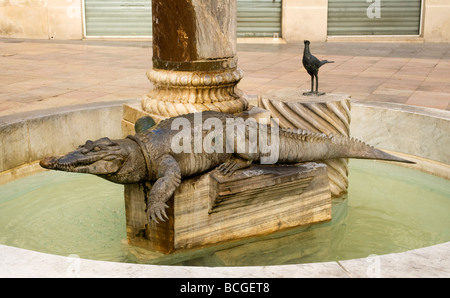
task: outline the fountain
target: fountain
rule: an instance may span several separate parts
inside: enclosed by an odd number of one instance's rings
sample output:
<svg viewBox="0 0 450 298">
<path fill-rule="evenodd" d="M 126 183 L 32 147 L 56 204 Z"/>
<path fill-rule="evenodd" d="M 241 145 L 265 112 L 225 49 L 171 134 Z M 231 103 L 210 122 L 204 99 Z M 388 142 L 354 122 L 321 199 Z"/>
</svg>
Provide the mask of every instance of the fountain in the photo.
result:
<svg viewBox="0 0 450 298">
<path fill-rule="evenodd" d="M 126 104 L 123 108 L 100 107 L 97 111 L 89 110 L 88 113 L 96 114 L 108 108 L 115 113 L 123 110 L 125 117 L 123 124 L 124 134 L 129 134 L 133 123 L 142 116 L 149 115 L 158 122 L 165 118 L 197 111 L 214 110 L 231 113 L 242 113 L 241 116 L 248 117 L 249 112 L 244 111 L 247 104 L 245 97 L 237 88 L 237 84 L 242 77 L 242 72 L 238 70 L 232 29 L 213 31 L 228 38 L 223 48 L 212 46 L 208 36 L 204 32 L 209 32 L 207 27 L 202 27 L 202 20 L 210 20 L 214 16 L 234 16 L 234 6 L 228 7 L 221 1 L 217 1 L 217 8 L 222 10 L 214 12 L 208 5 L 204 6 L 199 5 L 200 1 L 174 1 L 167 5 L 162 1 L 153 1 L 154 21 L 156 27 L 154 45 L 154 67 L 147 75 L 153 84 L 153 88 L 149 94 L 145 96 L 140 105 L 133 104 Z M 412 154 L 403 157 L 413 160 L 418 163 L 419 169 L 430 171 L 448 178 L 448 162 L 446 154 L 440 154 L 444 147 L 433 150 L 420 150 L 420 148 L 400 148 L 397 141 L 390 140 L 388 135 L 376 134 L 369 135 L 365 134 L 366 124 L 361 125 L 361 122 L 368 121 L 373 128 L 375 126 L 367 110 L 383 111 L 388 110 L 382 114 L 392 113 L 392 123 L 409 123 L 410 117 L 421 118 L 420 123 L 436 127 L 436 122 L 445 131 L 448 120 L 448 115 L 431 116 L 419 110 L 412 111 L 402 107 L 407 113 L 398 113 L 401 109 L 397 106 L 391 107 L 366 105 L 358 103 L 350 109 L 348 96 L 339 96 L 333 95 L 329 98 L 304 102 L 295 98 L 293 101 L 279 100 L 269 94 L 261 97 L 258 103 L 256 113 L 267 115 L 267 109 L 271 114 L 278 113 L 283 115 L 282 108 L 288 106 L 292 110 L 301 111 L 295 115 L 303 115 L 305 110 L 322 111 L 322 107 L 330 107 L 324 113 L 323 119 L 343 119 L 342 124 L 346 130 L 334 125 L 332 129 L 338 130 L 344 137 L 349 131 L 350 125 L 357 127 L 356 132 L 361 139 L 367 140 L 377 136 L 376 142 L 371 142 L 380 147 L 392 150 L 397 155 L 397 151 Z M 184 249 L 198 246 L 211 245 L 201 240 L 197 243 L 186 241 L 178 246 L 174 242 L 175 237 L 171 237 L 167 247 L 167 237 L 174 229 L 173 221 L 169 219 L 165 227 L 152 235 L 160 226 L 152 222 L 148 224 L 145 214 L 145 193 L 150 191 L 150 187 L 141 182 L 134 185 L 127 185 L 125 190 L 127 209 L 136 202 L 140 202 L 138 206 L 138 226 L 136 230 L 130 229 L 131 225 L 127 223 L 128 238 L 133 244 L 133 237 L 138 238 L 134 243 L 139 244 L 144 238 L 146 243 L 142 247 L 166 253 L 180 248 Z M 199 178 L 181 183 L 178 190 L 178 200 L 183 201 L 183 195 L 206 188 L 207 195 L 202 195 L 203 204 L 210 204 L 206 216 L 214 213 L 214 208 L 223 208 L 210 199 L 210 190 L 217 188 L 220 184 L 238 187 L 235 180 L 217 175 L 212 181 L 209 173 Z M 301 183 L 305 178 L 304 174 L 313 169 L 310 180 L 305 185 L 321 185 L 320 189 L 312 186 L 312 189 L 323 193 L 322 189 L 328 189 L 328 196 L 317 196 L 326 208 L 323 214 L 328 214 L 331 209 L 329 176 L 323 171 L 324 167 L 319 164 L 300 169 L 294 168 L 290 170 L 287 181 L 295 181 Z M 47 155 L 59 154 L 65 152 L 67 147 L 72 148 L 82 142 L 73 145 L 73 140 L 65 140 L 64 145 L 60 147 L 59 152 L 55 152 L 55 146 L 39 142 L 40 147 L 27 146 L 29 158 L 23 158 L 23 162 L 6 164 L 1 170 L 8 170 L 2 179 L 13 180 L 15 176 L 20 176 L 29 171 L 28 167 L 14 168 L 24 163 L 28 160 L 35 160 Z M 34 132 L 28 135 L 29 140 L 24 139 L 30 144 L 36 144 L 35 135 L 43 136 L 38 131 L 39 125 L 47 126 L 49 121 L 61 122 L 61 118 L 48 117 L 50 118 L 31 119 L 19 124 L 15 123 L 5 125 L 1 135 L 9 136 L 8 143 L 10 148 L 3 152 L 10 154 L 17 143 L 17 134 L 25 130 Z M 316 223 L 330 219 L 326 217 L 319 217 L 306 222 L 296 222 L 292 225 L 279 226 L 280 220 L 273 220 L 270 227 L 257 232 L 243 233 L 244 238 L 253 235 L 266 234 L 270 231 L 307 224 Z M 177 20 L 168 20 L 163 18 L 174 8 L 196 20 L 195 25 L 183 23 L 188 17 Z M 134 146 L 134 152 L 145 149 L 142 139 L 128 138 L 130 146 Z M 100 131 L 86 138 L 96 139 L 107 135 L 114 139 L 119 139 L 117 130 L 107 134 Z M 148 244 L 148 239 L 154 236 L 158 239 L 159 235 L 165 236 L 157 247 Z M 433 143 L 435 136 L 429 134 L 430 141 L 426 142 L 416 136 L 410 136 L 414 140 L 420 143 Z M 168 217 L 175 216 L 176 206 L 169 203 Z M 177 35 L 162 34 L 167 28 L 177 29 Z M 246 194 L 252 187 L 243 187 L 236 194 Z M 118 144 L 110 144 L 108 140 L 103 139 L 101 146 L 114 146 Z M 351 125 L 349 114 L 356 114 L 356 119 L 364 121 L 353 121 Z M 218 23 L 223 25 L 227 22 L 208 22 L 208 26 L 214 27 Z M 336 195 L 346 191 L 346 184 L 336 191 Z M 96 143 L 86 143 L 85 146 L 95 150 Z M 156 25 L 163 21 L 173 25 L 166 27 Z M 117 116 L 104 121 L 102 125 L 117 120 Z M 321 132 L 330 133 L 320 129 L 312 135 L 318 138 Z M 339 171 L 346 177 L 347 165 L 345 160 L 344 169 Z M 252 168 L 254 174 L 266 170 L 261 168 Z M 219 242 L 235 240 L 236 236 L 231 239 L 220 237 Z M 261 178 L 261 172 L 249 178 L 257 180 Z M 292 201 L 300 201 L 306 197 L 298 196 Z M 233 198 L 233 202 L 241 204 L 237 196 Z M 311 184 L 312 179 L 320 179 L 318 183 Z M 297 219 L 303 219 L 304 214 L 297 215 Z M 141 159 L 148 164 L 144 153 Z M 194 43 L 208 46 L 194 47 Z M 281 118 L 281 121 L 289 121 L 289 117 Z M 241 170 L 235 174 L 244 174 L 246 170 Z M 306 120 L 307 123 L 313 123 L 318 120 Z M 275 176 L 272 180 L 280 180 L 280 176 Z M 388 143 L 383 143 L 383 139 L 389 139 Z M 177 2 L 180 6 L 170 7 Z M 43 165 L 51 164 L 48 159 Z M 163 40 L 165 36 L 173 41 Z M 83 116 L 93 117 L 83 112 Z M 299 191 L 294 188 L 287 191 Z M 196 201 L 191 205 L 195 209 Z M 285 201 L 286 207 L 291 202 Z M 192 239 L 199 239 L 196 234 Z M 280 184 L 282 189 L 287 185 Z M 36 167 L 32 167 L 33 171 L 37 171 Z M 176 236 L 182 240 L 184 236 Z M 276 110 L 272 107 L 282 107 Z M 337 165 L 338 170 L 343 165 Z M 3 250 L 10 252 L 7 247 Z M 343 106 L 345 113 L 341 113 Z M 91 127 L 85 131 L 92 131 Z M 70 118 L 67 114 L 64 119 Z M 375 122 L 379 127 L 381 123 Z M 271 185 L 277 186 L 278 182 Z M 156 217 L 160 217 L 156 211 Z M 69 128 L 75 130 L 79 128 Z M 217 193 L 213 197 L 217 198 Z M 274 225 L 279 227 L 274 229 Z"/>
<path fill-rule="evenodd" d="M 307 131 L 303 125 L 297 129 L 279 129 L 275 122 L 258 123 L 247 110 L 248 103 L 236 86 L 242 76 L 235 59 L 235 5 L 226 5 L 229 1 L 183 1 L 167 2 L 153 1 L 154 20 L 153 69 L 147 73 L 153 84 L 151 92 L 142 99 L 142 112 L 151 124 L 135 130 L 137 134 L 114 140 L 104 137 L 95 141 L 87 141 L 76 150 L 63 156 L 44 158 L 40 163 L 43 168 L 72 172 L 93 174 L 113 182 L 125 185 L 125 202 L 127 218 L 127 237 L 129 244 L 150 250 L 166 253 L 271 233 L 293 227 L 309 225 L 331 220 L 331 198 L 326 167 L 313 162 L 329 159 L 334 166 L 349 157 L 410 162 L 373 148 L 361 142 L 348 137 L 348 130 L 327 130 L 337 122 L 346 127 L 351 120 L 334 107 L 332 97 L 321 94 L 324 99 L 312 107 L 323 106 L 320 113 L 331 123 L 318 133 Z M 328 167 L 339 170 L 337 175 L 346 176 L 345 161 L 342 167 Z M 174 19 L 167 16 L 177 11 L 181 17 Z M 339 104 L 349 110 L 347 102 L 340 100 Z M 311 113 L 302 113 L 307 120 Z M 259 163 L 273 166 L 254 166 Z"/>
</svg>

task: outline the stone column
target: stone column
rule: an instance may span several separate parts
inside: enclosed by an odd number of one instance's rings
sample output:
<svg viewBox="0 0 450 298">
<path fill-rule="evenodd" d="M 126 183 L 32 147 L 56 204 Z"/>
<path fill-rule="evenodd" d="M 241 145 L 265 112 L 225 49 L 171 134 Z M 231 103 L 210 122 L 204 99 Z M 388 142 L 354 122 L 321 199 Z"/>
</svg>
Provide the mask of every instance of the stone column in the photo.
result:
<svg viewBox="0 0 450 298">
<path fill-rule="evenodd" d="M 243 76 L 243 72 L 237 67 L 236 46 L 236 0 L 152 0 L 153 26 L 153 68 L 147 72 L 147 76 L 152 84 L 152 89 L 142 100 L 142 106 L 143 110 L 153 115 L 163 117 L 171 117 L 186 113 L 209 110 L 231 113 L 238 113 L 246 109 L 247 101 L 240 90 L 236 86 Z"/>
</svg>

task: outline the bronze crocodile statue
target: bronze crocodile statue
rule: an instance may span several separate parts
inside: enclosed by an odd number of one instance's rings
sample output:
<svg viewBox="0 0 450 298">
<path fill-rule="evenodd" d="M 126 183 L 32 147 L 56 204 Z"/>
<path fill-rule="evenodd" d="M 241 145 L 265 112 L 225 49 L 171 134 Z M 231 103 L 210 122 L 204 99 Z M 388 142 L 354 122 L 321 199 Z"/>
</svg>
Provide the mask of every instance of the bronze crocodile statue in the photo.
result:
<svg viewBox="0 0 450 298">
<path fill-rule="evenodd" d="M 153 184 L 147 198 L 147 214 L 149 220 L 163 220 L 167 216 L 165 211 L 166 203 L 180 184 L 182 178 L 199 174 L 216 167 L 224 175 L 231 175 L 234 171 L 247 167 L 253 162 L 283 164 L 314 161 L 336 158 L 352 158 L 375 159 L 411 163 L 411 162 L 383 152 L 355 139 L 339 136 L 313 133 L 301 130 L 280 129 L 264 125 L 229 114 L 208 111 L 203 113 L 188 114 L 167 119 L 147 129 L 140 124 L 136 134 L 123 139 L 113 140 L 105 137 L 95 141 L 88 141 L 76 150 L 61 156 L 47 157 L 40 161 L 41 166 L 48 169 L 93 174 L 113 182 L 122 184 L 152 182 Z"/>
</svg>

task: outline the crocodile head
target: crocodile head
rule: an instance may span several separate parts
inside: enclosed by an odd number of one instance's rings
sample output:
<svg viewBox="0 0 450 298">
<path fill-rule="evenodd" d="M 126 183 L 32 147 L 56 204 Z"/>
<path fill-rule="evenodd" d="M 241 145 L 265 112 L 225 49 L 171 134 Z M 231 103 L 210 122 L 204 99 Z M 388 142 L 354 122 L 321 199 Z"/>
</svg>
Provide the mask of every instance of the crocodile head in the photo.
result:
<svg viewBox="0 0 450 298">
<path fill-rule="evenodd" d="M 70 172 L 94 174 L 116 183 L 132 183 L 142 179 L 142 170 L 133 166 L 129 161 L 140 157 L 138 156 L 130 159 L 130 155 L 141 155 L 140 150 L 136 147 L 136 143 L 127 139 L 113 140 L 106 137 L 93 141 L 88 140 L 84 145 L 80 145 L 76 150 L 64 155 L 45 158 L 40 161 L 40 166 L 47 169 Z M 145 167 L 143 170 L 145 175 Z"/>
</svg>

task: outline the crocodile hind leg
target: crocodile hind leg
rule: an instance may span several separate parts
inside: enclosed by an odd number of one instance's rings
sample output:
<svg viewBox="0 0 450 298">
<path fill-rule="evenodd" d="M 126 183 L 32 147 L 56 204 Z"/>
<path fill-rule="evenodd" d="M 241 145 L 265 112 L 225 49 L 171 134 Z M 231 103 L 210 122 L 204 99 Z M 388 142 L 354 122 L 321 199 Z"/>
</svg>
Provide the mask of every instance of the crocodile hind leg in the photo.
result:
<svg viewBox="0 0 450 298">
<path fill-rule="evenodd" d="M 158 178 L 152 187 L 148 196 L 146 213 L 149 221 L 153 220 L 157 223 L 159 218 L 162 221 L 168 218 L 165 209 L 169 207 L 166 203 L 171 197 L 181 182 L 181 172 L 178 164 L 172 156 L 168 155 L 163 155 L 157 162 L 156 166 L 158 169 Z"/>
<path fill-rule="evenodd" d="M 219 165 L 217 169 L 221 174 L 230 176 L 237 170 L 249 167 L 253 161 L 257 159 L 258 154 L 257 143 L 259 125 L 255 120 L 251 119 L 243 120 L 242 118 L 238 118 L 231 126 L 227 121 L 226 140 L 226 152 L 233 153 L 230 158 L 220 165 Z"/>
<path fill-rule="evenodd" d="M 225 176 L 226 175 L 230 176 L 237 170 L 249 167 L 251 165 L 252 161 L 251 159 L 245 159 L 237 157 L 232 157 L 223 163 L 217 168 L 220 173 Z"/>
</svg>

